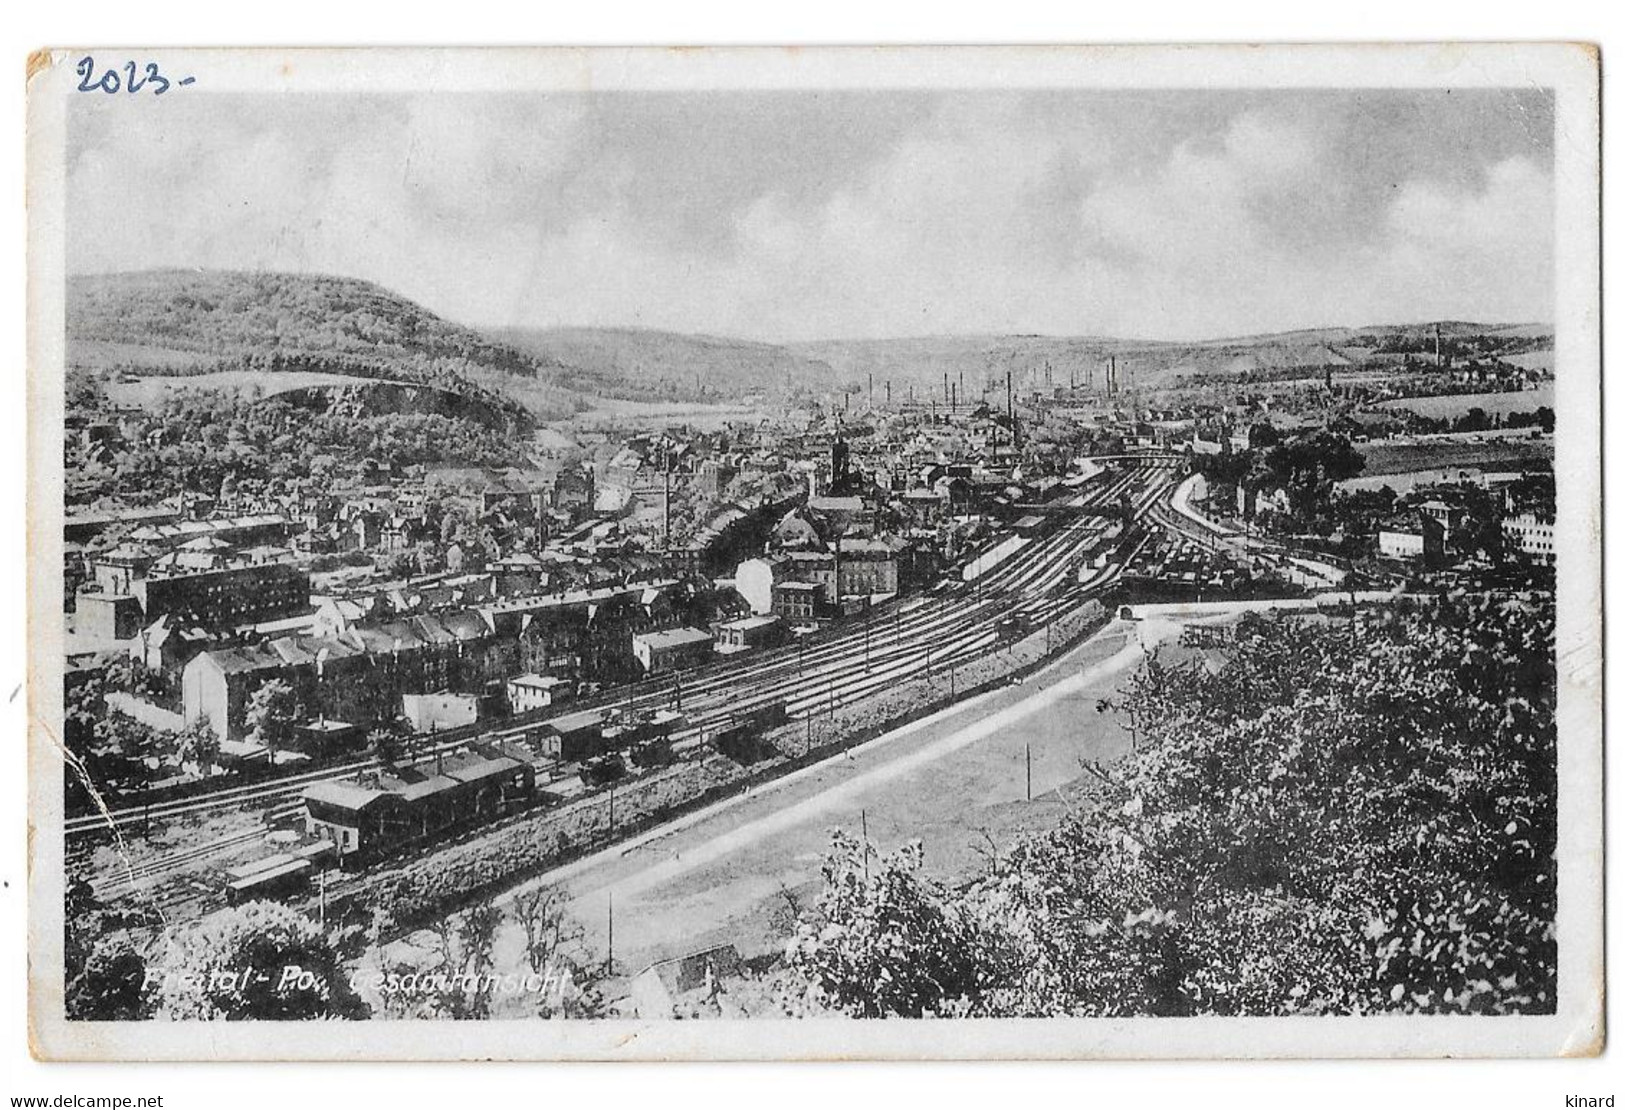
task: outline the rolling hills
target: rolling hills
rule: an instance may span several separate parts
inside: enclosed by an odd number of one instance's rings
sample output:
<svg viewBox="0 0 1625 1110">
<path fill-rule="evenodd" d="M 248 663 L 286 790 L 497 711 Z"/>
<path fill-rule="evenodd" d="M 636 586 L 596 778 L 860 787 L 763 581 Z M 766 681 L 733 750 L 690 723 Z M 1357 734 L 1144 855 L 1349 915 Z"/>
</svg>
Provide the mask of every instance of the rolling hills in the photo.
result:
<svg viewBox="0 0 1625 1110">
<path fill-rule="evenodd" d="M 562 380 L 573 389 L 630 399 L 699 401 L 733 399 L 746 395 L 777 392 L 782 386 L 828 388 L 832 369 L 827 363 L 780 345 L 748 340 L 642 329 L 573 327 L 567 328 L 499 330 L 493 333 L 503 341 L 542 360 L 570 367 Z"/>
<path fill-rule="evenodd" d="M 200 388 L 247 379 L 274 391 L 337 376 L 429 383 L 452 389 L 501 393 L 546 419 L 588 408 L 593 398 L 669 402 L 711 402 L 868 388 L 872 379 L 878 400 L 889 382 L 895 397 L 940 395 L 945 375 L 972 397 L 1001 392 L 1008 371 L 1022 388 L 1103 381 L 1107 360 L 1116 358 L 1121 376 L 1141 388 L 1314 376 L 1330 367 L 1335 374 L 1385 369 L 1405 360 L 1431 358 L 1434 324 L 1356 328 L 1334 327 L 1201 341 L 1166 342 L 1089 336 L 991 335 L 776 343 L 632 328 L 588 327 L 480 329 L 456 324 L 376 284 L 351 278 L 291 273 L 166 270 L 71 277 L 67 289 L 67 343 L 69 368 L 109 370 L 147 393 L 193 379 Z M 1439 323 L 1445 341 L 1479 353 L 1528 360 L 1551 348 L 1551 330 L 1539 324 Z"/>
</svg>

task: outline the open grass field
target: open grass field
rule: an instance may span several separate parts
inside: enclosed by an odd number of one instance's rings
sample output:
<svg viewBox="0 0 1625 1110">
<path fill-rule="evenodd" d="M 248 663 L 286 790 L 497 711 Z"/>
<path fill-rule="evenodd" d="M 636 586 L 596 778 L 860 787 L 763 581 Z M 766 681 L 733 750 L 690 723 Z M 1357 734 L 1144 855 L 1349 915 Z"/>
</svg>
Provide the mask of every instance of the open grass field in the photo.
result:
<svg viewBox="0 0 1625 1110">
<path fill-rule="evenodd" d="M 271 375 L 256 371 L 235 370 L 193 375 L 148 377 L 110 385 L 107 390 L 111 400 L 120 405 L 153 407 L 175 390 L 214 390 L 240 393 L 262 397 L 300 388 L 350 384 L 368 380 L 339 374 L 316 372 L 281 372 Z"/>
<path fill-rule="evenodd" d="M 1551 407 L 1553 403 L 1553 388 L 1548 382 L 1536 389 L 1514 392 L 1477 393 L 1404 399 L 1383 402 L 1377 407 L 1389 410 L 1403 410 L 1434 419 L 1449 419 L 1463 415 L 1476 406 L 1488 414 L 1505 416 L 1515 412 L 1531 412 L 1540 407 Z"/>
<path fill-rule="evenodd" d="M 1383 442 L 1361 445 L 1360 449 L 1367 462 L 1361 478 L 1455 467 L 1512 468 L 1532 460 L 1552 461 L 1553 449 L 1551 438 L 1530 439 L 1525 434 L 1515 437 L 1486 435 L 1482 439 L 1441 437 L 1400 442 Z"/>
<path fill-rule="evenodd" d="M 1160 645 L 1166 662 L 1178 662 L 1192 653 L 1178 645 L 1179 626 L 1171 621 L 1115 623 L 1024 684 L 998 690 L 779 780 L 612 850 L 601 852 L 541 880 L 569 892 L 571 917 L 584 928 L 587 946 L 603 954 L 612 895 L 617 973 L 632 975 L 652 961 L 728 941 L 751 954 L 782 944 L 792 903 L 805 904 L 820 889 L 819 867 L 833 828 L 867 833 L 879 849 L 889 852 L 912 838 L 924 841 L 927 871 L 951 884 L 980 874 L 1024 833 L 1053 826 L 1069 808 L 1083 803 L 1084 760 L 1111 760 L 1127 749 L 1129 736 L 1115 715 L 1095 708 L 1134 672 L 1148 648 Z M 517 929 L 505 928 L 498 936 L 497 970 L 515 969 L 521 957 Z M 1032 801 L 1026 798 L 1030 746 Z"/>
<path fill-rule="evenodd" d="M 772 415 L 763 406 L 748 404 L 716 404 L 674 401 L 659 401 L 649 402 L 595 397 L 590 408 L 576 415 L 572 423 L 579 427 L 610 425 L 625 427 L 661 427 L 680 424 L 710 430 L 732 423 L 751 423 Z"/>
</svg>

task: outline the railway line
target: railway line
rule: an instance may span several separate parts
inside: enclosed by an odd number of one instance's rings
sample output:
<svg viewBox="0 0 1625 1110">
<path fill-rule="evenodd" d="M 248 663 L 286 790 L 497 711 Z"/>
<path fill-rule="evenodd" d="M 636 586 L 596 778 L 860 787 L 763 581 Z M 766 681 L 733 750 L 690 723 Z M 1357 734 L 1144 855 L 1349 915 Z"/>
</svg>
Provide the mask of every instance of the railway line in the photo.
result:
<svg viewBox="0 0 1625 1110">
<path fill-rule="evenodd" d="M 1143 469 L 1105 471 L 1068 499 L 1068 507 L 1081 514 L 1015 553 L 974 582 L 953 582 L 925 595 L 883 605 L 875 613 L 850 622 L 840 634 L 807 647 L 778 649 L 768 656 L 707 667 L 698 673 L 644 686 L 633 695 L 638 699 L 680 700 L 689 725 L 673 737 L 674 749 L 683 752 L 704 744 L 707 733 L 739 713 L 782 700 L 794 720 L 817 716 L 921 674 L 948 672 L 1002 647 L 997 624 L 1013 614 L 1027 618 L 1031 627 L 1060 618 L 1115 581 L 1123 562 L 1110 563 L 1081 584 L 1076 578 L 1078 555 L 1094 535 L 1094 521 L 1083 512 L 1116 503 L 1126 493 L 1134 518 L 1142 518 L 1171 491 L 1173 463 Z M 111 813 L 115 833 L 151 821 L 266 806 L 269 818 L 297 810 L 299 794 L 311 783 L 354 776 L 378 766 L 370 757 L 256 784 L 231 787 L 158 805 L 125 807 Z M 126 888 L 146 883 L 264 835 L 260 826 L 131 866 L 116 885 Z M 70 851 L 110 825 L 103 815 L 85 815 L 69 820 Z M 538 723 L 494 727 L 472 739 L 501 743 L 537 729 Z M 467 745 L 472 738 L 462 737 L 422 747 L 421 758 Z"/>
</svg>

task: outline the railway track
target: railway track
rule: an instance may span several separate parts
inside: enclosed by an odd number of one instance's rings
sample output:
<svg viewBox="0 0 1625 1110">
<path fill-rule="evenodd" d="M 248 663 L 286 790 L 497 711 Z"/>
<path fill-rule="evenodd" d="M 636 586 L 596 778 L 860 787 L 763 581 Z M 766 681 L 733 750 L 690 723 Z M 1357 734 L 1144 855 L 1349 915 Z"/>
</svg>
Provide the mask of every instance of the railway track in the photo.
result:
<svg viewBox="0 0 1625 1110">
<path fill-rule="evenodd" d="M 995 625 L 1015 611 L 1042 621 L 1054 619 L 1109 584 L 1115 571 L 1087 586 L 1067 589 L 1079 552 L 1094 534 L 1093 519 L 1080 516 L 1018 551 L 971 583 L 957 582 L 936 593 L 884 606 L 885 616 L 855 620 L 842 634 L 803 650 L 781 649 L 769 658 L 710 667 L 693 676 L 646 686 L 635 695 L 641 698 L 673 698 L 679 693 L 691 726 L 673 738 L 678 745 L 702 742 L 706 730 L 738 713 L 783 699 L 794 718 L 857 701 L 885 686 L 926 671 L 962 665 L 999 646 Z M 145 826 L 147 822 L 235 809 L 290 806 L 311 783 L 348 778 L 377 768 L 377 760 L 366 758 L 255 784 L 231 787 L 165 803 L 124 807 L 111 812 L 113 831 Z M 1070 507 L 1081 511 L 1110 504 L 1129 493 L 1134 517 L 1141 518 L 1172 489 L 1172 468 L 1107 472 L 1070 498 Z M 71 843 L 111 829 L 106 815 L 90 814 L 70 818 L 65 828 Z M 536 722 L 495 728 L 476 738 L 481 741 L 513 740 L 539 727 Z M 468 745 L 472 738 L 462 737 L 420 748 L 423 759 Z M 175 869 L 152 863 L 146 877 Z M 215 842 L 175 854 L 179 856 L 221 846 Z"/>
</svg>

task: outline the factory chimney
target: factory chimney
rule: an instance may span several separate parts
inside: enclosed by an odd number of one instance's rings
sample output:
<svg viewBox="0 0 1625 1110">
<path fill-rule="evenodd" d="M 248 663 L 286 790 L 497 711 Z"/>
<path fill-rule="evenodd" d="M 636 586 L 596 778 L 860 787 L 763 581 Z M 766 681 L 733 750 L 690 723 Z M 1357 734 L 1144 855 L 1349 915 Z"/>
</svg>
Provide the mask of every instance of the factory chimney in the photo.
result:
<svg viewBox="0 0 1625 1110">
<path fill-rule="evenodd" d="M 1011 443 L 1012 447 L 1019 449 L 1020 441 L 1013 401 L 1013 385 L 1011 372 L 1007 369 L 1006 376 L 1007 414 L 1010 425 L 1012 438 Z"/>
<path fill-rule="evenodd" d="M 663 531 L 665 548 L 669 551 L 671 546 L 671 524 L 670 520 L 671 476 L 668 448 L 663 444 L 662 451 L 663 491 Z"/>
</svg>

